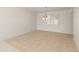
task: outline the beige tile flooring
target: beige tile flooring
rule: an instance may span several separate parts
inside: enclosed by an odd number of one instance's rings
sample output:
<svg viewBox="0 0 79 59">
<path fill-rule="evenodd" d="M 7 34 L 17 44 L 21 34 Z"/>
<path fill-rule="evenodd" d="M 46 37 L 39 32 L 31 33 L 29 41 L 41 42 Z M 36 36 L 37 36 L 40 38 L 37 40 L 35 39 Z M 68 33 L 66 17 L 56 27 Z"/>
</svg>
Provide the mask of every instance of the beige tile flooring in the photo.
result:
<svg viewBox="0 0 79 59">
<path fill-rule="evenodd" d="M 16 37 L 12 39 L 7 40 L 3 41 L 9 44 L 13 47 L 20 51 L 22 51 L 25 52 L 23 51 L 30 52 L 74 52 L 78 51 L 73 41 L 72 36 L 73 35 L 69 35 L 60 33 L 51 32 L 41 31 L 35 31 L 28 33 L 21 36 Z"/>
<path fill-rule="evenodd" d="M 19 52 L 21 50 L 19 50 L 14 47 L 13 47 L 9 44 L 3 41 L 0 41 L 0 52 Z"/>
</svg>

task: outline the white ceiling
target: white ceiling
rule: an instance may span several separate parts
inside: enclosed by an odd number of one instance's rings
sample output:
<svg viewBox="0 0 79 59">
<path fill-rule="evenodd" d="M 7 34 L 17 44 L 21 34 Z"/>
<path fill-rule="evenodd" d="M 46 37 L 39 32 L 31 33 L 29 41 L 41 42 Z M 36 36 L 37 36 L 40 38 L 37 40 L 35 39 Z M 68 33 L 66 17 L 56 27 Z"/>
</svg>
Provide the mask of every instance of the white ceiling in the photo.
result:
<svg viewBox="0 0 79 59">
<path fill-rule="evenodd" d="M 41 12 L 45 11 L 45 7 L 27 7 L 26 9 L 30 11 L 37 12 Z M 72 7 L 47 7 L 47 10 L 50 11 L 61 10 L 65 10 L 72 9 Z"/>
</svg>

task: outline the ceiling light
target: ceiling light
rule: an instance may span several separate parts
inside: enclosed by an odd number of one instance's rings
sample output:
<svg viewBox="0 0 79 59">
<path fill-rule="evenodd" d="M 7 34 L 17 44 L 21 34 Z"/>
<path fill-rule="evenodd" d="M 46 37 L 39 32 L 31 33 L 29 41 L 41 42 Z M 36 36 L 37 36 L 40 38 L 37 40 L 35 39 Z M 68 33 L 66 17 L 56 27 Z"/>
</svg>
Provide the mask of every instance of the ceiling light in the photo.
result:
<svg viewBox="0 0 79 59">
<path fill-rule="evenodd" d="M 47 12 L 47 7 L 45 7 L 45 14 L 42 19 L 42 20 L 46 21 L 48 19 Z"/>
</svg>

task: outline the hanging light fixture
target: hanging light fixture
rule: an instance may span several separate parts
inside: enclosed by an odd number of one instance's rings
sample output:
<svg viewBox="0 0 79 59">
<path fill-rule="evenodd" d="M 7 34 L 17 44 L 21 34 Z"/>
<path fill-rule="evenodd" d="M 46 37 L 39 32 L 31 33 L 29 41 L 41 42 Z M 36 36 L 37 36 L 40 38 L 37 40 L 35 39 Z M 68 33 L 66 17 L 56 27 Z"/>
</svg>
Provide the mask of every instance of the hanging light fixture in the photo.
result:
<svg viewBox="0 0 79 59">
<path fill-rule="evenodd" d="M 42 20 L 46 21 L 48 19 L 47 14 L 47 7 L 45 7 L 45 14 L 42 19 Z"/>
</svg>

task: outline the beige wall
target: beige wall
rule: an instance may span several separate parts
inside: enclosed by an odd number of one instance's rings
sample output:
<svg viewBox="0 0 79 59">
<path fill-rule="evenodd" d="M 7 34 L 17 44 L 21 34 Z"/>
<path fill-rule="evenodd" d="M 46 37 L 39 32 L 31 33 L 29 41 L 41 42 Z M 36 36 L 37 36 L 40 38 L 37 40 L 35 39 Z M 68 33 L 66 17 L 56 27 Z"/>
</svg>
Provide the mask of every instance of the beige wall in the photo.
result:
<svg viewBox="0 0 79 59">
<path fill-rule="evenodd" d="M 36 14 L 32 12 L 27 11 L 25 8 L 0 8 L 0 40 L 2 40 L 14 37 L 15 36 L 19 36 L 17 35 L 23 34 L 29 32 L 30 32 L 36 29 L 35 24 L 36 26 L 36 24 L 35 20 L 36 22 L 35 18 Z"/>
<path fill-rule="evenodd" d="M 73 19 L 72 10 L 62 10 L 60 11 L 56 11 L 48 12 L 48 15 L 52 17 L 50 18 L 53 19 L 53 16 L 57 16 L 55 15 L 59 16 L 59 24 L 57 25 L 52 25 L 46 24 L 42 22 L 42 16 L 45 14 L 43 13 L 38 13 L 37 18 L 37 29 L 39 30 L 50 31 L 55 32 L 59 32 L 68 34 L 72 34 L 73 32 L 73 21 L 72 17 Z"/>
<path fill-rule="evenodd" d="M 74 40 L 76 44 L 76 45 L 78 48 L 79 50 L 79 8 L 74 8 L 73 11 L 73 32 Z"/>
</svg>

